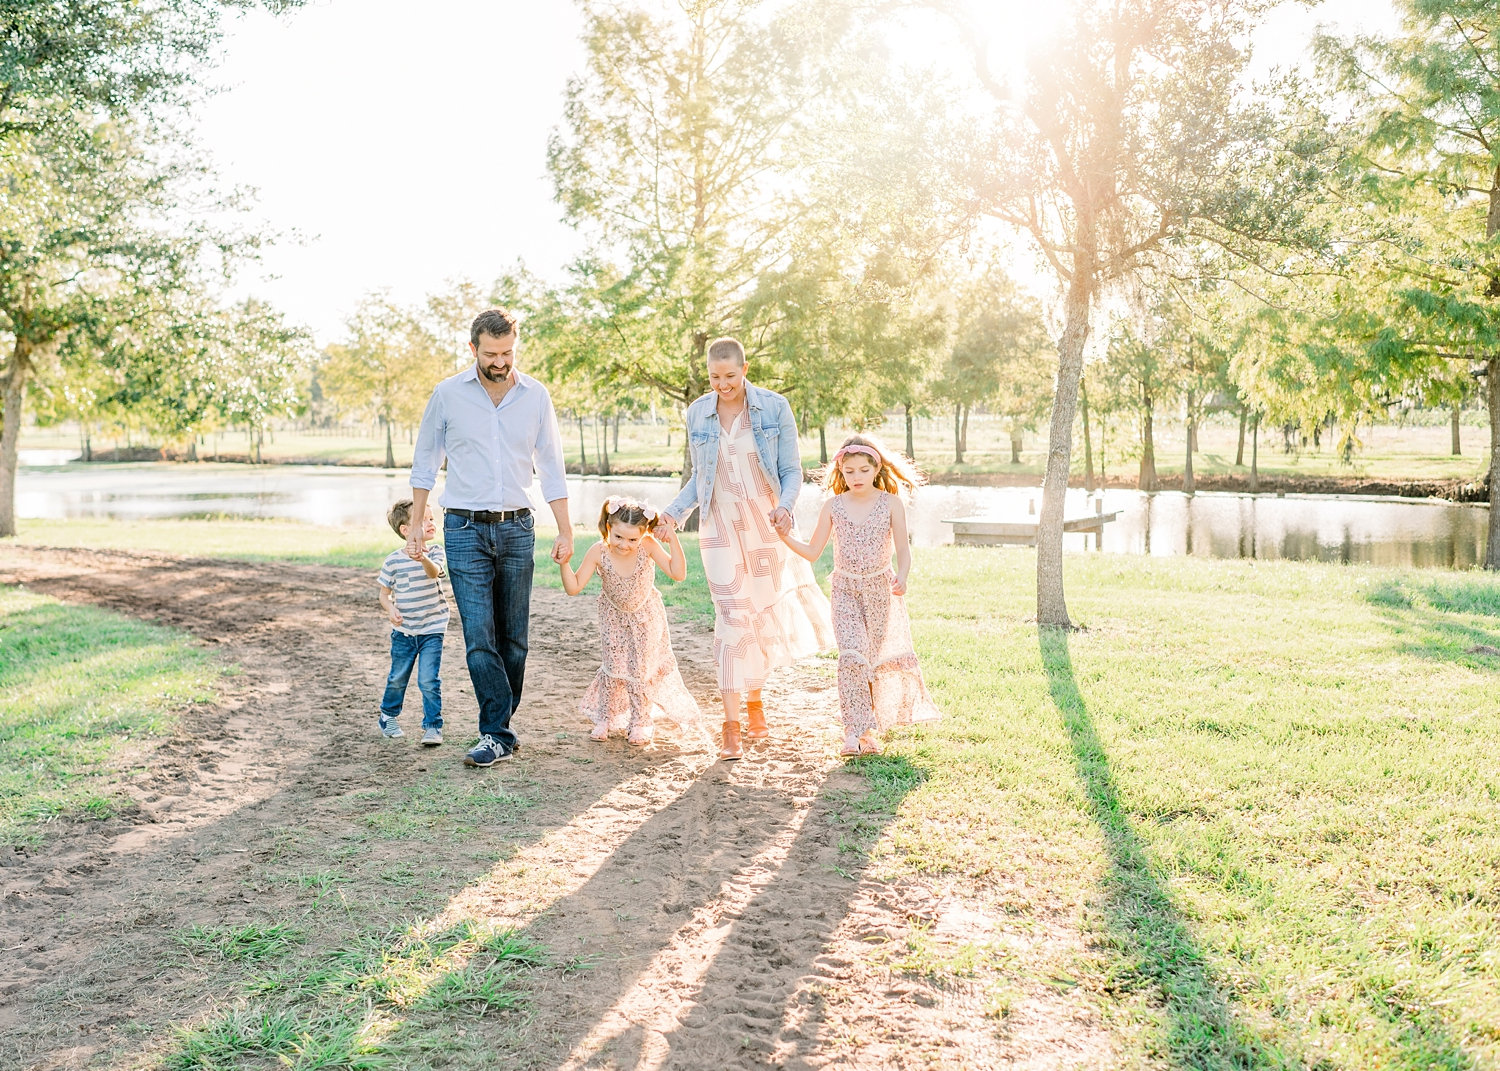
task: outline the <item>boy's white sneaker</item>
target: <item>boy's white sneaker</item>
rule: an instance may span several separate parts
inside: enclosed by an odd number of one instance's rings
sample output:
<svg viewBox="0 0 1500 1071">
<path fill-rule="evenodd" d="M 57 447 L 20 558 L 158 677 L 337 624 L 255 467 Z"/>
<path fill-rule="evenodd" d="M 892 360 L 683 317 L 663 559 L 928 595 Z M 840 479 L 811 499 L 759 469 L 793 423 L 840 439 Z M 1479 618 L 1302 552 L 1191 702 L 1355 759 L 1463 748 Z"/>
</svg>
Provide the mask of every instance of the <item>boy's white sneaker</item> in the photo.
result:
<svg viewBox="0 0 1500 1071">
<path fill-rule="evenodd" d="M 379 727 L 382 734 L 385 738 L 392 739 L 398 739 L 404 737 L 404 733 L 397 722 L 395 718 L 387 718 L 383 713 L 379 717 Z"/>
<path fill-rule="evenodd" d="M 431 747 L 441 745 L 443 741 L 441 730 L 437 728 L 429 728 L 425 730 L 421 740 L 422 745 Z"/>
</svg>

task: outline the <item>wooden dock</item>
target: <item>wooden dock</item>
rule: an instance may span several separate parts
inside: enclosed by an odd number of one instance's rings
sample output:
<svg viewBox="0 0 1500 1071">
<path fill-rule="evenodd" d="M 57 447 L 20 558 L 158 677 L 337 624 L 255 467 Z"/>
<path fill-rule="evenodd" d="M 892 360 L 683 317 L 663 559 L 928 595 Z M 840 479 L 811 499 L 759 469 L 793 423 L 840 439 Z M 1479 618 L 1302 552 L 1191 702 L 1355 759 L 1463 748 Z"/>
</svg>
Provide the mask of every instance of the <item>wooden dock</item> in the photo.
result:
<svg viewBox="0 0 1500 1071">
<path fill-rule="evenodd" d="M 1004 545 L 1035 546 L 1039 522 L 1034 516 L 1023 520 L 999 520 L 981 517 L 972 517 L 943 520 L 953 526 L 955 545 Z M 1064 519 L 1063 529 L 1065 533 L 1094 533 L 1096 549 L 1102 547 L 1102 535 L 1104 525 L 1118 518 L 1122 511 L 1102 512 L 1102 503 L 1096 503 L 1096 512 Z"/>
</svg>

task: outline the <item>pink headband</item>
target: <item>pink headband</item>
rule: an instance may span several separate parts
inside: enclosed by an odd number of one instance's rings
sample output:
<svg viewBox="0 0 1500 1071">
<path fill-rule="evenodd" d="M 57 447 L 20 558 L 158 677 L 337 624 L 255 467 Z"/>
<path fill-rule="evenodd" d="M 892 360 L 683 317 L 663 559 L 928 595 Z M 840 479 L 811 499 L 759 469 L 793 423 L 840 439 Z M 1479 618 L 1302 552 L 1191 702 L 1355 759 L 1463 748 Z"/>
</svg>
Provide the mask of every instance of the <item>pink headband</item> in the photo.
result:
<svg viewBox="0 0 1500 1071">
<path fill-rule="evenodd" d="M 867 454 L 877 462 L 883 464 L 883 459 L 875 448 L 862 444 L 850 444 L 839 449 L 834 456 L 832 464 L 837 465 L 845 455 L 858 452 Z"/>
</svg>

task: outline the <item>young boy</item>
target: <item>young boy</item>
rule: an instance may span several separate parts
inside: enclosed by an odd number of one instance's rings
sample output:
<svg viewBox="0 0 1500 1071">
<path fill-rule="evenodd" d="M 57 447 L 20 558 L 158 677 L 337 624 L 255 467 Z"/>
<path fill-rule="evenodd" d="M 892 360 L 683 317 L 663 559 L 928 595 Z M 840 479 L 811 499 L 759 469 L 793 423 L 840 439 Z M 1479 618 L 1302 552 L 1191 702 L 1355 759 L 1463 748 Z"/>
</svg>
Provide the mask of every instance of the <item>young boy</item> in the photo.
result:
<svg viewBox="0 0 1500 1071">
<path fill-rule="evenodd" d="M 430 506 L 421 522 L 412 519 L 413 502 L 410 498 L 397 501 L 388 512 L 388 522 L 404 544 L 385 559 L 378 579 L 380 603 L 393 627 L 391 638 L 391 667 L 379 717 L 381 734 L 392 739 L 405 736 L 397 722 L 414 664 L 418 666 L 418 682 L 423 704 L 423 746 L 436 746 L 442 744 L 442 726 L 440 672 L 443 640 L 450 614 L 440 581 L 445 574 L 445 553 L 442 545 L 428 542 L 422 558 L 416 561 L 407 554 L 405 547 L 410 524 L 421 523 L 426 541 L 436 536 L 436 522 Z"/>
</svg>

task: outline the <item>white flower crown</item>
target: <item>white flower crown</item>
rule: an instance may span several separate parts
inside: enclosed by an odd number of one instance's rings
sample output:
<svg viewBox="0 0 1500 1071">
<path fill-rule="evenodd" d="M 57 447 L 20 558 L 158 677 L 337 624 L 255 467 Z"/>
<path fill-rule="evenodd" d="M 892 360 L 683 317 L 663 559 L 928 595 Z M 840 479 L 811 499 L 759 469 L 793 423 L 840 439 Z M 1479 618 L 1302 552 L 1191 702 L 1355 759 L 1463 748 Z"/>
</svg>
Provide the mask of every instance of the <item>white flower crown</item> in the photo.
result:
<svg viewBox="0 0 1500 1071">
<path fill-rule="evenodd" d="M 605 500 L 604 507 L 607 515 L 613 515 L 626 508 L 633 506 L 640 509 L 644 517 L 651 522 L 657 520 L 659 515 L 657 510 L 634 499 L 626 496 L 611 496 Z"/>
</svg>

